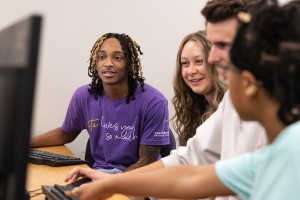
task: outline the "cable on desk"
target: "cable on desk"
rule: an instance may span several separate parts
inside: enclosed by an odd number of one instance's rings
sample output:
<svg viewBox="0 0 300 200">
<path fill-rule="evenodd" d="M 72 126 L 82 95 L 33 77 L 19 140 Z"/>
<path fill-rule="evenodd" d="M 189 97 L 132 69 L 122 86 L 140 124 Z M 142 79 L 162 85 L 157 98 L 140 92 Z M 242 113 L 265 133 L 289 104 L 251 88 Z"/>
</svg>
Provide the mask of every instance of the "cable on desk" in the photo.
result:
<svg viewBox="0 0 300 200">
<path fill-rule="evenodd" d="M 42 189 L 43 188 L 39 188 L 34 190 L 28 191 L 30 193 L 38 191 Z"/>
<path fill-rule="evenodd" d="M 30 193 L 30 198 L 31 198 L 35 197 L 44 193 L 41 192 L 37 192 L 43 188 L 39 188 L 34 190 L 28 191 L 29 195 Z"/>
<path fill-rule="evenodd" d="M 35 197 L 44 193 L 40 192 L 39 193 L 35 193 L 31 195 L 30 194 L 30 198 L 31 198 Z"/>
</svg>

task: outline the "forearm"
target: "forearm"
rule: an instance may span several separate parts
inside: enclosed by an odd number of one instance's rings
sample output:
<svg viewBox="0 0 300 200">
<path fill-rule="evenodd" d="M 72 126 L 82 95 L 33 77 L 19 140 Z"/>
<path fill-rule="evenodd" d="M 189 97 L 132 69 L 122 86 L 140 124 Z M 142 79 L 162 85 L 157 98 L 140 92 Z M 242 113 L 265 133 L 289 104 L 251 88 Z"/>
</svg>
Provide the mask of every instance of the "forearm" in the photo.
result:
<svg viewBox="0 0 300 200">
<path fill-rule="evenodd" d="M 146 165 L 140 162 L 137 162 L 127 168 L 125 171 L 126 172 L 134 170 L 140 168 L 144 166 L 146 166 Z"/>
<path fill-rule="evenodd" d="M 131 171 L 129 167 L 126 171 L 126 173 L 132 174 L 135 174 L 142 173 L 154 170 L 164 168 L 164 165 L 162 161 L 160 160 L 159 160 L 155 162 L 147 165 L 142 166 L 138 168 L 132 168 Z M 131 166 L 134 167 L 134 165 Z"/>
<path fill-rule="evenodd" d="M 126 169 L 126 171 L 130 171 L 138 168 L 143 167 L 152 163 L 156 162 L 159 156 L 159 155 L 161 148 L 160 146 L 156 146 L 140 145 L 139 152 L 139 158 L 136 163 L 133 164 Z"/>
<path fill-rule="evenodd" d="M 223 195 L 229 195 L 233 193 L 225 187 L 219 180 L 216 175 L 213 166 L 198 167 L 188 166 L 181 166 L 174 168 L 170 168 L 162 170 L 158 170 L 132 175 L 128 173 L 125 173 L 112 177 L 112 179 L 107 180 L 108 184 L 106 189 L 113 193 L 122 193 L 127 195 L 140 196 L 152 196 L 160 198 L 186 198 L 184 199 L 205 198 L 210 196 Z"/>
<path fill-rule="evenodd" d="M 64 133 L 62 129 L 61 128 L 57 128 L 53 130 L 40 135 L 35 136 L 31 138 L 30 142 L 30 146 L 33 147 L 39 147 L 50 146 L 63 145 L 67 143 L 71 142 L 76 138 L 78 134 L 74 134 Z"/>
</svg>

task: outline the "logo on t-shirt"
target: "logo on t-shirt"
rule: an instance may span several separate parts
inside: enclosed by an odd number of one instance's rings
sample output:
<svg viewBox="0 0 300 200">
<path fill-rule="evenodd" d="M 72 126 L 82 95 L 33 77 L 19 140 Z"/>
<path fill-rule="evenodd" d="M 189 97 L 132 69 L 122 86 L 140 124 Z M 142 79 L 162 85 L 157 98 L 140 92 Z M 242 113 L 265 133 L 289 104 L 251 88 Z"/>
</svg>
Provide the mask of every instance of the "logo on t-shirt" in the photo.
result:
<svg viewBox="0 0 300 200">
<path fill-rule="evenodd" d="M 169 132 L 155 132 L 154 135 L 154 137 L 164 137 L 169 136 Z"/>
<path fill-rule="evenodd" d="M 98 122 L 96 122 L 100 120 L 96 118 L 97 119 L 92 118 L 92 119 L 88 121 L 88 125 L 90 132 L 90 134 L 93 130 L 93 129 L 98 127 L 99 123 Z"/>
</svg>

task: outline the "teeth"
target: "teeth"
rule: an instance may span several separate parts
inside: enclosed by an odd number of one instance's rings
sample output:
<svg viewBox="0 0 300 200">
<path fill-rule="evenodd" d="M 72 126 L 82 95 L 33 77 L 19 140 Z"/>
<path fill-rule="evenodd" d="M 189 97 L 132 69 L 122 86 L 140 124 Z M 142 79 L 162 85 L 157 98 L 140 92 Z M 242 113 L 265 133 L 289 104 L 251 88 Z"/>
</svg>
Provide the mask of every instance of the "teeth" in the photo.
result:
<svg viewBox="0 0 300 200">
<path fill-rule="evenodd" d="M 105 71 L 107 72 L 104 72 L 104 74 L 114 74 L 114 72 L 109 71 Z"/>
<path fill-rule="evenodd" d="M 190 78 L 190 82 L 197 82 L 202 80 L 203 79 L 205 78 L 203 77 L 204 78 L 191 79 Z"/>
</svg>

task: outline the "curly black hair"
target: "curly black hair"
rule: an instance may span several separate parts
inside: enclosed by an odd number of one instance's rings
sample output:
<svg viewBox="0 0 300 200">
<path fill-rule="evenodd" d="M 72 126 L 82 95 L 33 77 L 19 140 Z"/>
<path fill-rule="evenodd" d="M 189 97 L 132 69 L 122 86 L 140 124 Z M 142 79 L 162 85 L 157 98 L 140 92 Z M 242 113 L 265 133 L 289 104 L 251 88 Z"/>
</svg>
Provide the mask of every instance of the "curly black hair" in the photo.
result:
<svg viewBox="0 0 300 200">
<path fill-rule="evenodd" d="M 256 9 L 252 11 L 250 22 L 241 25 L 231 49 L 230 53 L 233 64 L 240 70 L 247 70 L 253 73 L 265 89 L 280 102 L 280 107 L 278 113 L 278 117 L 283 123 L 287 125 L 300 119 L 300 112 L 299 108 L 300 104 L 300 28 L 300 1 L 297 0 L 280 7 L 277 3 L 271 3 L 271 1 L 263 1 Z"/>
<path fill-rule="evenodd" d="M 128 71 L 128 85 L 129 91 L 126 99 L 126 103 L 129 103 L 130 101 L 136 99 L 134 95 L 137 84 L 141 83 L 142 89 L 144 92 L 144 82 L 145 78 L 143 76 L 142 71 L 142 67 L 140 61 L 139 54 L 142 55 L 143 53 L 141 50 L 139 45 L 132 39 L 127 35 L 123 33 L 122 34 L 116 33 L 106 33 L 99 38 L 95 43 L 92 49 L 91 48 L 90 63 L 88 69 L 88 76 L 92 78 L 92 81 L 88 90 L 90 94 L 94 94 L 94 98 L 97 100 L 99 95 L 102 96 L 104 88 L 103 87 L 102 81 L 98 75 L 96 68 L 97 58 L 97 54 L 101 46 L 106 39 L 110 38 L 114 38 L 119 41 L 125 56 L 126 64 Z"/>
</svg>

